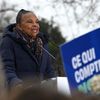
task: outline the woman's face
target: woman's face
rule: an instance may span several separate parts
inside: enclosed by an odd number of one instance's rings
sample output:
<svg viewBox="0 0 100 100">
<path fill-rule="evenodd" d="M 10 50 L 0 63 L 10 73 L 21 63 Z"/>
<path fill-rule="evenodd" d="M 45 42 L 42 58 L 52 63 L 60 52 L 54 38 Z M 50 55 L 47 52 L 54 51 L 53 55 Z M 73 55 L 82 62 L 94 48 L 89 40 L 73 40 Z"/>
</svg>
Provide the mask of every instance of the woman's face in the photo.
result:
<svg viewBox="0 0 100 100">
<path fill-rule="evenodd" d="M 37 18 L 34 13 L 30 12 L 22 15 L 20 24 L 18 25 L 21 31 L 23 31 L 23 33 L 27 34 L 33 38 L 37 37 L 36 36 L 39 32 L 39 28 L 40 28 L 38 19 Z"/>
</svg>

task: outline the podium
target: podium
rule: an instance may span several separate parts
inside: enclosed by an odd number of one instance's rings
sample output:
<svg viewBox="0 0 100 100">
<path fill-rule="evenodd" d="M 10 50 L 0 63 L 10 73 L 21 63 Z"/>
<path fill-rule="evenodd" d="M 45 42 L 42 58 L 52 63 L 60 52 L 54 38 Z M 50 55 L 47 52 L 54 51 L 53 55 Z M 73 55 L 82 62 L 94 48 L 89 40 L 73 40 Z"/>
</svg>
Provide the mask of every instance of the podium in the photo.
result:
<svg viewBox="0 0 100 100">
<path fill-rule="evenodd" d="M 41 84 L 43 85 L 41 86 L 49 87 L 50 89 L 54 89 L 61 93 L 65 94 L 66 95 L 71 95 L 68 81 L 67 77 L 54 77 L 56 78 L 52 78 L 44 81 L 43 80 Z"/>
</svg>

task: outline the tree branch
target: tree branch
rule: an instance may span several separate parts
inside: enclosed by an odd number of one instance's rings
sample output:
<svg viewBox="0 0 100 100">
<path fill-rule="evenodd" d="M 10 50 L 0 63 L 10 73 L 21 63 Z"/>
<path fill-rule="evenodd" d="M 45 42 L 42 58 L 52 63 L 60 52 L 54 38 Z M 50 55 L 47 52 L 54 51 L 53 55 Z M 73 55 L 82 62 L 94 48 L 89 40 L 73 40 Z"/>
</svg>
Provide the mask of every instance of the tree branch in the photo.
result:
<svg viewBox="0 0 100 100">
<path fill-rule="evenodd" d="M 0 13 L 8 11 L 18 11 L 14 9 L 16 8 L 7 8 L 5 9 L 0 9 Z"/>
</svg>

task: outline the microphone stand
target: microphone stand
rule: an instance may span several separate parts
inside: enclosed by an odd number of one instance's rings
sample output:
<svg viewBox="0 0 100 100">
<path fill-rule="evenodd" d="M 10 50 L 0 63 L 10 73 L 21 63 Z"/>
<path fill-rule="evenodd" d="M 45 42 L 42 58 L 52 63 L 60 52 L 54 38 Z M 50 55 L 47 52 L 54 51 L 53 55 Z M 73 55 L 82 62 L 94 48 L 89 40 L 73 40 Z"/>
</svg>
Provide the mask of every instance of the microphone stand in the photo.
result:
<svg viewBox="0 0 100 100">
<path fill-rule="evenodd" d="M 56 60 L 56 58 L 44 48 L 41 46 L 40 46 L 47 54 L 55 60 Z"/>
</svg>

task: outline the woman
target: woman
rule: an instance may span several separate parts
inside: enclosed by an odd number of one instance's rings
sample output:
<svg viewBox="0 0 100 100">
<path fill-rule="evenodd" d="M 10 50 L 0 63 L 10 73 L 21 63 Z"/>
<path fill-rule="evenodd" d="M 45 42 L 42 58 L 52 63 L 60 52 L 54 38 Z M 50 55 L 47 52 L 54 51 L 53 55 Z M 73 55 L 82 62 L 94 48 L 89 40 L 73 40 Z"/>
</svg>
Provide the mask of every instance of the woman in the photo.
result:
<svg viewBox="0 0 100 100">
<path fill-rule="evenodd" d="M 2 61 L 4 65 L 7 81 L 8 87 L 13 87 L 22 85 L 24 80 L 29 79 L 33 79 L 36 77 L 37 77 L 41 80 L 45 79 L 46 78 L 51 78 L 55 76 L 54 72 L 50 64 L 49 60 L 49 56 L 42 48 L 48 49 L 47 42 L 48 41 L 44 38 L 44 34 L 39 32 L 39 27 L 40 29 L 39 22 L 36 16 L 33 12 L 22 9 L 23 10 L 20 10 L 16 18 L 16 24 L 12 24 L 10 25 L 6 28 L 5 29 L 3 37 L 1 41 L 0 48 L 0 50 Z"/>
</svg>

